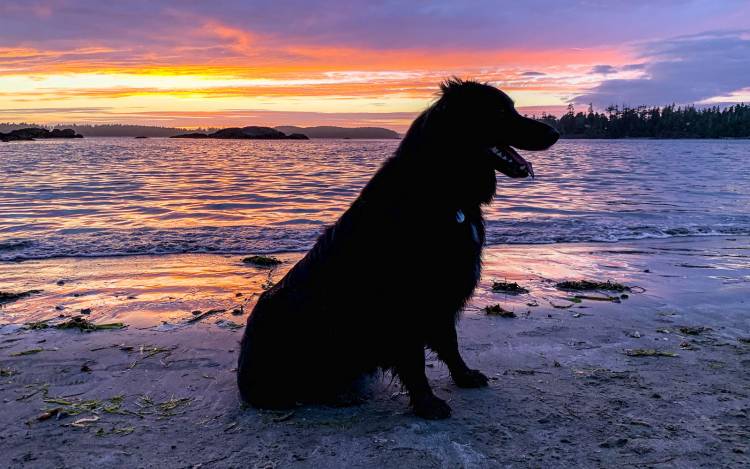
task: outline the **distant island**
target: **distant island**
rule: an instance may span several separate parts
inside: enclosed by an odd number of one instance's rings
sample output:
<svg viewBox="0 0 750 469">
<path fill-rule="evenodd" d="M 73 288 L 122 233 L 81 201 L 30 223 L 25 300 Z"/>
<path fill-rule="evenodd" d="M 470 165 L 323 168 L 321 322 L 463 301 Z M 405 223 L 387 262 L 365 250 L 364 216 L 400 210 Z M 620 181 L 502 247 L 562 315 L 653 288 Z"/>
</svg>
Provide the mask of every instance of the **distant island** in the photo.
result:
<svg viewBox="0 0 750 469">
<path fill-rule="evenodd" d="M 595 111 L 591 105 L 585 112 L 578 111 L 570 104 L 567 113 L 559 117 L 552 115 L 531 116 L 556 128 L 565 139 L 609 139 L 632 138 L 670 139 L 699 138 L 750 138 L 750 104 L 737 104 L 724 107 L 717 106 L 701 108 L 693 106 L 638 107 L 610 106 L 602 112 Z M 293 126 L 261 127 L 255 126 L 223 129 L 215 128 L 192 129 L 122 124 L 73 125 L 55 126 L 47 131 L 55 137 L 38 135 L 30 138 L 76 138 L 58 132 L 72 132 L 77 135 L 88 137 L 140 137 L 218 138 L 231 139 L 287 139 L 291 138 L 330 139 L 399 139 L 400 135 L 393 130 L 379 127 L 351 127 L 323 126 L 305 127 Z M 33 128 L 42 131 L 44 126 L 27 123 L 0 123 L 0 140 L 17 139 L 2 132 L 24 131 Z"/>
<path fill-rule="evenodd" d="M 30 127 L 32 128 L 24 128 L 13 130 L 7 133 L 0 132 L 0 141 L 4 142 L 17 141 L 32 141 L 38 139 L 51 139 L 74 138 L 83 138 L 83 136 L 77 133 L 72 129 L 55 129 L 49 130 L 42 128 Z"/>
<path fill-rule="evenodd" d="M 661 108 L 641 106 L 636 108 L 612 106 L 608 107 L 604 113 L 594 112 L 591 105 L 586 112 L 576 112 L 572 104 L 568 108 L 568 112 L 559 118 L 551 115 L 544 114 L 538 119 L 556 128 L 564 138 L 603 139 L 638 138 L 672 139 L 683 138 L 750 138 L 750 105 L 739 104 L 722 108 L 718 106 L 702 108 L 697 108 L 693 106 L 679 107 L 672 105 Z"/>
<path fill-rule="evenodd" d="M 62 126 L 54 126 L 54 128 L 69 128 L 86 137 L 172 137 L 187 134 L 211 134 L 223 129 L 218 128 L 205 128 L 193 129 L 124 124 L 69 124 Z M 396 139 L 400 138 L 398 133 L 390 129 L 375 127 L 364 127 L 354 128 L 327 126 L 312 127 L 280 126 L 273 129 L 286 134 L 293 134 L 297 133 L 305 135 L 310 138 L 369 139 L 379 139 L 383 138 Z M 0 132 L 6 132 L 26 128 L 40 128 L 45 126 L 28 123 L 0 123 Z"/>
<path fill-rule="evenodd" d="M 288 139 L 293 140 L 308 140 L 307 136 L 300 133 L 287 134 L 273 128 L 267 127 L 250 126 L 241 128 L 228 128 L 219 130 L 209 134 L 197 132 L 175 135 L 169 138 L 209 139 L 243 139 L 276 140 Z"/>
<path fill-rule="evenodd" d="M 301 127 L 293 126 L 279 126 L 275 129 L 287 133 L 300 133 L 306 135 L 311 138 L 344 139 L 399 139 L 400 135 L 396 132 L 390 129 L 375 127 L 365 127 L 349 128 L 329 126 Z"/>
</svg>

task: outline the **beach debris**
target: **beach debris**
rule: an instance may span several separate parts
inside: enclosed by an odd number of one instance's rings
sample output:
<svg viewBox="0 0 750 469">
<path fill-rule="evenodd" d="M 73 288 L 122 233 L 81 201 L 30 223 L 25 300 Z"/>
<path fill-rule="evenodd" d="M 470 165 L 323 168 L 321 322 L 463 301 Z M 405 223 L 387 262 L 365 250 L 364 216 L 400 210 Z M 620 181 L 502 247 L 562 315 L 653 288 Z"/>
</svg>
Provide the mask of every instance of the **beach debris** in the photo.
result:
<svg viewBox="0 0 750 469">
<path fill-rule="evenodd" d="M 567 309 L 572 308 L 575 304 L 576 303 L 571 303 L 567 305 L 565 305 L 557 304 L 550 300 L 546 298 L 545 298 L 547 301 L 553 308 L 558 309 Z M 552 316 L 548 314 L 548 318 Z"/>
<path fill-rule="evenodd" d="M 31 389 L 31 391 L 23 395 L 16 398 L 16 401 L 23 401 L 28 399 L 40 393 L 41 393 L 44 398 L 48 395 L 50 385 L 46 383 L 41 384 L 33 384 L 25 386 L 26 389 Z"/>
<path fill-rule="evenodd" d="M 698 326 L 694 327 L 688 326 L 678 327 L 678 331 L 683 334 L 690 335 L 699 335 L 704 332 L 713 330 L 711 328 L 703 326 Z"/>
<path fill-rule="evenodd" d="M 584 300 L 597 301 L 601 301 L 617 303 L 621 303 L 621 297 L 604 295 L 604 296 L 580 295 L 576 295 L 568 300 L 574 303 L 580 303 Z"/>
<path fill-rule="evenodd" d="M 515 282 L 502 282 L 494 281 L 492 287 L 492 291 L 502 293 L 515 295 L 520 294 L 524 294 L 529 293 L 529 290 L 521 286 Z"/>
<path fill-rule="evenodd" d="M 535 307 L 539 306 L 538 300 L 534 299 L 531 301 L 526 303 L 527 306 L 531 307 Z"/>
<path fill-rule="evenodd" d="M 242 328 L 243 326 L 234 322 L 230 320 L 219 319 L 215 324 L 219 327 L 226 329 L 233 330 L 237 330 Z"/>
<path fill-rule="evenodd" d="M 163 402 L 159 403 L 155 405 L 157 411 L 160 419 L 170 417 L 177 415 L 175 410 L 181 407 L 190 405 L 192 398 L 175 398 L 173 395 L 171 398 Z"/>
<path fill-rule="evenodd" d="M 139 348 L 140 357 L 135 360 L 127 369 L 132 369 L 136 367 L 139 363 L 146 359 L 153 357 L 159 354 L 166 354 L 165 357 L 170 355 L 172 351 L 176 349 L 178 346 L 168 347 L 161 347 L 157 346 L 141 345 Z M 119 348 L 129 353 L 133 351 L 135 347 L 126 347 L 124 346 Z"/>
<path fill-rule="evenodd" d="M 244 305 L 241 305 L 241 306 L 232 310 L 232 315 L 239 316 L 244 314 Z"/>
<path fill-rule="evenodd" d="M 192 313 L 194 317 L 188 319 L 187 323 L 194 323 L 198 322 L 207 317 L 217 314 L 222 313 L 226 311 L 226 309 L 212 309 L 205 312 L 197 311 L 193 311 Z"/>
<path fill-rule="evenodd" d="M 679 356 L 677 353 L 653 349 L 626 349 L 624 353 L 628 356 L 635 357 L 649 357 L 653 356 L 666 357 L 675 357 Z"/>
<path fill-rule="evenodd" d="M 632 331 L 626 334 L 630 337 L 633 338 L 641 338 L 641 336 L 640 332 L 636 330 L 637 331 Z"/>
<path fill-rule="evenodd" d="M 37 290 L 34 289 L 16 293 L 10 292 L 4 292 L 0 291 L 0 305 L 2 305 L 16 301 L 27 297 L 32 295 L 37 294 L 42 292 L 42 290 Z"/>
<path fill-rule="evenodd" d="M 37 416 L 34 420 L 39 421 L 43 421 L 48 420 L 54 417 L 58 417 L 62 414 L 63 408 L 61 407 L 56 407 L 47 410 Z"/>
<path fill-rule="evenodd" d="M 99 427 L 94 434 L 95 436 L 99 437 L 112 436 L 110 435 L 122 436 L 129 435 L 135 431 L 135 427 L 130 426 L 126 427 L 112 427 L 108 432 L 104 427 Z"/>
<path fill-rule="evenodd" d="M 716 267 L 712 265 L 699 265 L 687 263 L 680 263 L 675 266 L 687 268 L 706 269 L 715 269 Z"/>
<path fill-rule="evenodd" d="M 557 289 L 568 291 L 595 291 L 599 290 L 617 292 L 631 292 L 633 288 L 622 284 L 610 281 L 609 280 L 605 282 L 585 280 L 578 280 L 576 281 L 565 281 L 559 282 L 555 285 Z"/>
<path fill-rule="evenodd" d="M 47 319 L 49 320 L 45 320 L 28 323 L 24 325 L 25 328 L 31 330 L 37 330 L 46 329 L 50 327 L 48 323 L 52 319 Z"/>
<path fill-rule="evenodd" d="M 4 368 L 0 367 L 0 377 L 11 377 L 17 374 L 19 373 L 14 369 L 10 368 Z"/>
<path fill-rule="evenodd" d="M 681 349 L 686 350 L 692 350 L 695 348 L 689 342 L 685 341 L 684 341 L 679 344 L 679 345 Z"/>
<path fill-rule="evenodd" d="M 84 308 L 80 310 L 80 313 L 84 315 L 87 315 L 91 314 L 92 310 L 91 308 Z"/>
<path fill-rule="evenodd" d="M 55 325 L 53 327 L 60 329 L 78 329 L 83 332 L 90 332 L 104 330 L 115 330 L 122 329 L 127 326 L 123 323 L 114 323 L 96 324 L 80 316 L 76 316 L 68 320 Z"/>
<path fill-rule="evenodd" d="M 36 349 L 32 349 L 11 353 L 10 356 L 14 357 L 31 355 L 39 353 L 45 350 L 41 348 L 34 348 Z"/>
<path fill-rule="evenodd" d="M 250 264 L 261 267 L 274 267 L 281 264 L 282 261 L 272 256 L 254 255 L 242 259 L 242 262 L 246 264 Z"/>
<path fill-rule="evenodd" d="M 273 417 L 271 420 L 274 422 L 282 422 L 290 419 L 294 416 L 295 412 L 294 410 L 293 410 L 276 417 Z"/>
<path fill-rule="evenodd" d="M 503 308 L 498 304 L 493 305 L 489 305 L 482 309 L 487 315 L 498 316 L 506 318 L 514 318 L 518 316 L 512 311 L 507 310 Z"/>
<path fill-rule="evenodd" d="M 86 428 L 89 424 L 94 423 L 100 420 L 100 417 L 97 415 L 95 415 L 91 417 L 86 417 L 75 420 L 71 425 L 71 426 L 79 428 Z"/>
</svg>

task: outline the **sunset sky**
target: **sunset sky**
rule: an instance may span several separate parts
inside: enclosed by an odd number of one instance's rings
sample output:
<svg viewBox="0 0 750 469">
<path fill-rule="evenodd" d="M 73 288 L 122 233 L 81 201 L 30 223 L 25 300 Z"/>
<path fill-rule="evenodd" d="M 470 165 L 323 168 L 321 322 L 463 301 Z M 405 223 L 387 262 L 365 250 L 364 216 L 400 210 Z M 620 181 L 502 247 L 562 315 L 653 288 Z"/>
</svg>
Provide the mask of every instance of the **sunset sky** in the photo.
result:
<svg viewBox="0 0 750 469">
<path fill-rule="evenodd" d="M 610 104 L 726 103 L 750 100 L 750 2 L 743 0 L 665 0 L 387 1 L 204 1 L 0 0 L 0 121 L 48 123 L 136 123 L 184 127 L 244 125 L 376 125 L 402 130 L 434 96 L 438 81 L 452 75 L 488 81 L 506 90 L 525 112 L 539 114 L 542 110 L 559 114 L 569 102 L 603 108 Z"/>
</svg>

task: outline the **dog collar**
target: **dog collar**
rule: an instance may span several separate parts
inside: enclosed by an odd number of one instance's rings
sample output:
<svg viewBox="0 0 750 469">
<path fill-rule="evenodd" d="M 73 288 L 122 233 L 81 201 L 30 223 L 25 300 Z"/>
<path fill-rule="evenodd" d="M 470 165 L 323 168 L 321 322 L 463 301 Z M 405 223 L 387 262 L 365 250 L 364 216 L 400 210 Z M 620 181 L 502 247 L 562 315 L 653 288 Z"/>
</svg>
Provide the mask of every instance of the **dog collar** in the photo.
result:
<svg viewBox="0 0 750 469">
<path fill-rule="evenodd" d="M 456 220 L 459 224 L 464 222 L 465 220 L 465 216 L 462 210 L 458 209 L 456 213 Z"/>
</svg>

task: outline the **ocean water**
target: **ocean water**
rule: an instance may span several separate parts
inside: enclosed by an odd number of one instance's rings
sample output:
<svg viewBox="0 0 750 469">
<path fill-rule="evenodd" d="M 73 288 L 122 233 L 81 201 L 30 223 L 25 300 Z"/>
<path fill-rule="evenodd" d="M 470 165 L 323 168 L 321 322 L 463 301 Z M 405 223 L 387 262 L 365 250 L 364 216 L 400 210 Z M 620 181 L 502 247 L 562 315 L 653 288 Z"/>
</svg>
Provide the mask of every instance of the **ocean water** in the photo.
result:
<svg viewBox="0 0 750 469">
<path fill-rule="evenodd" d="M 166 139 L 91 138 L 87 139 L 5 143 L 0 145 L 0 261 L 66 256 L 89 256 L 194 252 L 233 253 L 263 253 L 308 250 L 323 227 L 337 219 L 384 160 L 395 150 L 398 141 L 317 140 L 307 141 L 218 141 Z M 537 180 L 512 180 L 499 174 L 496 202 L 486 209 L 489 244 L 513 243 L 608 242 L 646 238 L 750 234 L 750 140 L 618 140 L 614 141 L 562 140 L 546 153 L 523 152 L 534 164 Z"/>
</svg>

